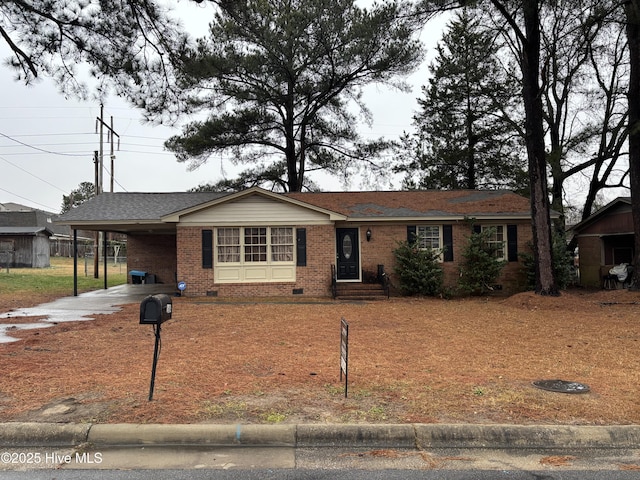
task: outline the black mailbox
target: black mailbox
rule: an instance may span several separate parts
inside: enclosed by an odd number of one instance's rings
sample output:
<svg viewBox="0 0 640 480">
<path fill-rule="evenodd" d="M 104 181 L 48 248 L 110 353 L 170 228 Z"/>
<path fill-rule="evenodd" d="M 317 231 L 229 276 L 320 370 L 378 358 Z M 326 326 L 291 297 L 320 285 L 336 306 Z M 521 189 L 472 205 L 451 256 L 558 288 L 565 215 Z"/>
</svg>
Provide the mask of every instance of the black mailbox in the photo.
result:
<svg viewBox="0 0 640 480">
<path fill-rule="evenodd" d="M 140 324 L 160 324 L 170 319 L 171 319 L 172 309 L 172 305 L 171 298 L 165 294 L 158 294 L 154 295 L 150 295 L 143 299 L 140 305 Z"/>
</svg>

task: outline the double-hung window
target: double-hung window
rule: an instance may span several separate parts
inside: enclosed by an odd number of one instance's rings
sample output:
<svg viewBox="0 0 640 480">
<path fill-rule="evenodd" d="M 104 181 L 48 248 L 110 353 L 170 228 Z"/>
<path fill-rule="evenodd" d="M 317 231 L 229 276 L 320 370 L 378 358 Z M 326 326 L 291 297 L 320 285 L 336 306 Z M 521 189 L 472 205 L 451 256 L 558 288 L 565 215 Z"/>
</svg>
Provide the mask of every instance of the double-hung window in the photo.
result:
<svg viewBox="0 0 640 480">
<path fill-rule="evenodd" d="M 453 229 L 451 224 L 443 224 L 441 225 L 407 225 L 407 241 L 412 244 L 416 241 L 418 248 L 425 249 L 431 249 L 438 253 L 439 257 L 439 261 L 446 262 L 454 262 L 453 239 Z"/>
<path fill-rule="evenodd" d="M 240 263 L 240 233 L 238 228 L 217 228 L 217 263 Z"/>
<path fill-rule="evenodd" d="M 217 229 L 217 263 L 257 263 L 294 262 L 294 233 L 292 227 L 226 227 Z"/>
<path fill-rule="evenodd" d="M 418 226 L 416 231 L 417 235 L 419 248 L 424 249 L 440 250 L 442 245 L 441 235 L 441 231 L 440 226 L 436 225 L 434 226 Z"/>
<path fill-rule="evenodd" d="M 270 237 L 271 241 L 271 262 L 294 262 L 294 236 L 293 228 L 289 227 L 271 227 Z"/>
<path fill-rule="evenodd" d="M 220 227 L 216 229 L 214 250 L 215 266 L 215 280 L 220 283 L 247 282 L 295 282 L 296 264 L 294 228 L 283 226 L 274 227 L 264 226 L 254 227 Z"/>
<path fill-rule="evenodd" d="M 494 252 L 495 257 L 499 260 L 506 260 L 506 230 L 504 225 L 482 225 L 481 228 L 483 232 L 489 230 L 491 231 L 491 235 L 487 238 L 487 242 Z"/>
</svg>

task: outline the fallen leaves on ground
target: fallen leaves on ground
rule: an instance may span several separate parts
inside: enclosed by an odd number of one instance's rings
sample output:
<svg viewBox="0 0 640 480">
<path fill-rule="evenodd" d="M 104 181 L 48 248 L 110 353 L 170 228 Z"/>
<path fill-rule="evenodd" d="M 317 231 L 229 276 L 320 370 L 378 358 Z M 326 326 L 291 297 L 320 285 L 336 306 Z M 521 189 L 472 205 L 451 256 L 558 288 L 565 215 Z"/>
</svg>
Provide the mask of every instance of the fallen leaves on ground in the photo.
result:
<svg viewBox="0 0 640 480">
<path fill-rule="evenodd" d="M 576 460 L 576 456 L 566 455 L 556 455 L 552 456 L 547 456 L 540 459 L 540 464 L 545 465 L 558 467 L 565 466 L 571 466 L 572 462 Z"/>
<path fill-rule="evenodd" d="M 602 425 L 640 423 L 637 389 L 640 382 L 640 293 L 623 290 L 591 292 L 575 290 L 554 298 L 525 293 L 506 298 L 435 299 L 393 298 L 387 301 L 343 303 L 322 299 L 307 303 L 273 299 L 269 301 L 226 302 L 221 299 L 173 298 L 173 318 L 162 326 L 162 341 L 152 402 L 148 400 L 155 337 L 151 325 L 139 325 L 139 304 L 127 305 L 118 313 L 96 316 L 94 321 L 62 323 L 47 329 L 10 332 L 20 341 L 1 344 L 0 421 L 119 422 L 150 423 L 342 423 L 481 423 Z M 592 389 L 589 393 L 568 395 L 534 389 L 532 382 L 539 379 L 560 379 L 584 383 Z M 349 395 L 344 399 L 344 382 L 340 382 L 340 318 L 349 321 Z"/>
</svg>

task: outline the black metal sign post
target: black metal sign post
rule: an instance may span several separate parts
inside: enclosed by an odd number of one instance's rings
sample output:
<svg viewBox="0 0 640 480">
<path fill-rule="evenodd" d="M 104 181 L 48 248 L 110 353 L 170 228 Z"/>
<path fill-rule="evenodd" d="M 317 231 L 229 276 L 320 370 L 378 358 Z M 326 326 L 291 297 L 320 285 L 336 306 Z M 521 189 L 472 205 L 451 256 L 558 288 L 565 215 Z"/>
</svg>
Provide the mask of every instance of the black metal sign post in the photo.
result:
<svg viewBox="0 0 640 480">
<path fill-rule="evenodd" d="M 341 326 L 340 363 L 341 363 L 340 370 L 340 380 L 341 382 L 344 373 L 345 385 L 345 398 L 347 398 L 348 390 L 348 335 L 349 325 L 343 317 L 341 320 Z"/>
<path fill-rule="evenodd" d="M 159 355 L 159 350 L 161 339 L 161 324 L 159 323 L 154 325 L 155 341 L 153 362 L 152 367 L 150 387 L 148 400 L 151 401 L 153 397 L 154 386 L 155 382 L 156 369 Z"/>
</svg>

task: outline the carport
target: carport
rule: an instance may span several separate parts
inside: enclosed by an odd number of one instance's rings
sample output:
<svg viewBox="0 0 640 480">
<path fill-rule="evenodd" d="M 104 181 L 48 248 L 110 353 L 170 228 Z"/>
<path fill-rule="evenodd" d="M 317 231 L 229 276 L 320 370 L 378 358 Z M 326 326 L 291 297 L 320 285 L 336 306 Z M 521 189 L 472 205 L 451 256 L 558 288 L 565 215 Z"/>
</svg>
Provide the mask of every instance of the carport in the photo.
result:
<svg viewBox="0 0 640 480">
<path fill-rule="evenodd" d="M 152 274 L 158 282 L 175 284 L 175 277 L 177 257 L 176 244 L 176 223 L 165 218 L 176 212 L 214 200 L 227 194 L 216 192 L 139 193 L 120 192 L 112 193 L 105 192 L 89 200 L 61 216 L 55 223 L 69 226 L 73 231 L 74 285 L 74 296 L 77 296 L 78 230 L 101 232 L 104 239 L 110 231 L 127 235 L 128 245 L 127 270 Z M 107 289 L 107 245 L 105 241 L 100 254 L 103 258 L 103 268 L 104 288 Z"/>
</svg>

